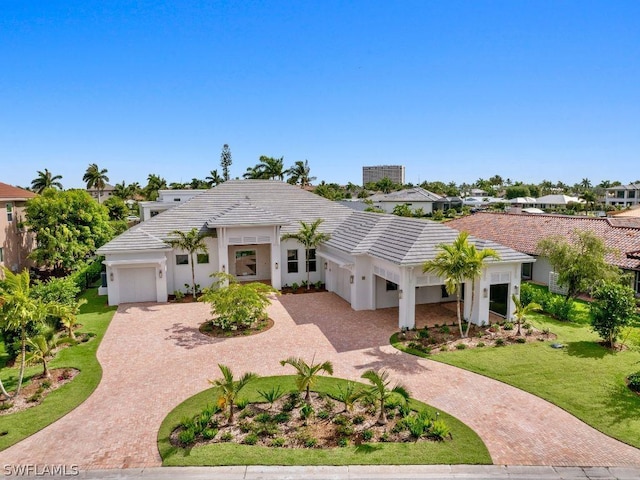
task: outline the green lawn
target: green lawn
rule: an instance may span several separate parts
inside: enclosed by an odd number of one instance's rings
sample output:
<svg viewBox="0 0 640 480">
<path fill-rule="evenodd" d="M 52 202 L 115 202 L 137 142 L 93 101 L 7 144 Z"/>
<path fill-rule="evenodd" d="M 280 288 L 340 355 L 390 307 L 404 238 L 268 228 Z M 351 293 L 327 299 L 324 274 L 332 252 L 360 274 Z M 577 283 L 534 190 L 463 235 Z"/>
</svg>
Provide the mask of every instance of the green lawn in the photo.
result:
<svg viewBox="0 0 640 480">
<path fill-rule="evenodd" d="M 94 390 L 100 382 L 102 371 L 96 357 L 96 352 L 116 308 L 105 307 L 106 297 L 97 297 L 97 289 L 93 288 L 82 294 L 89 302 L 82 307 L 78 320 L 83 326 L 81 332 L 93 332 L 96 336 L 90 341 L 62 350 L 50 364 L 51 368 L 73 367 L 80 370 L 79 374 L 69 383 L 50 393 L 40 405 L 17 413 L 0 417 L 0 450 L 5 449 L 57 420 L 82 403 Z M 4 368 L 0 373 L 7 387 L 13 389 L 17 378 L 17 368 Z M 27 368 L 26 375 L 27 381 L 33 376 L 42 373 L 42 366 Z M 3 360 L 2 354 L 4 345 L 0 349 L 0 365 Z"/>
<path fill-rule="evenodd" d="M 587 325 L 559 322 L 540 314 L 531 316 L 532 322 L 538 327 L 549 327 L 558 340 L 479 349 L 453 351 L 430 356 L 428 358 L 472 371 L 504 382 L 543 398 L 559 406 L 595 428 L 626 443 L 640 448 L 640 397 L 626 387 L 625 376 L 640 370 L 640 350 L 636 345 L 622 352 L 612 352 L 598 345 L 598 337 Z M 550 344 L 558 341 L 566 346 L 561 349 L 553 349 Z"/>
<path fill-rule="evenodd" d="M 165 466 L 226 465 L 342 465 L 365 464 L 492 464 L 487 448 L 482 441 L 471 429 L 455 418 L 441 412 L 439 417 L 451 427 L 453 439 L 443 442 L 379 443 L 328 449 L 308 449 L 276 448 L 231 444 L 215 444 L 187 449 L 172 446 L 169 441 L 169 435 L 184 417 L 192 416 L 199 412 L 208 404 L 214 403 L 218 392 L 213 388 L 204 391 L 188 399 L 170 412 L 161 425 L 158 435 L 158 447 Z M 294 376 L 262 377 L 254 382 L 250 383 L 242 393 L 249 401 L 259 401 L 257 390 L 269 390 L 272 386 L 280 385 L 287 390 L 295 390 Z M 331 394 L 336 392 L 339 385 L 347 380 L 321 377 L 316 390 Z M 419 402 L 414 401 L 411 408 L 435 410 Z"/>
</svg>

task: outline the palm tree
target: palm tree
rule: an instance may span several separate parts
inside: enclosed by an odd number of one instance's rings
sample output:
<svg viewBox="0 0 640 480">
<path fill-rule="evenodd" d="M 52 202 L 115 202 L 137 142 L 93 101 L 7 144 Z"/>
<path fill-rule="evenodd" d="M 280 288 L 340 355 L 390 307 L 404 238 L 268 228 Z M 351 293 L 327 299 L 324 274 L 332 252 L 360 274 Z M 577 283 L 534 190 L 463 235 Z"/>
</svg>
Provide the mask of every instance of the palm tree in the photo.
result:
<svg viewBox="0 0 640 480">
<path fill-rule="evenodd" d="M 538 303 L 532 302 L 526 305 L 523 305 L 519 297 L 512 293 L 512 299 L 515 305 L 514 318 L 516 320 L 517 328 L 517 335 L 520 336 L 521 334 L 521 326 L 524 322 L 526 320 L 526 316 L 533 312 L 542 310 L 542 308 Z"/>
<path fill-rule="evenodd" d="M 344 412 L 351 411 L 355 403 L 359 400 L 365 395 L 366 391 L 364 390 L 354 382 L 347 382 L 344 389 L 341 385 L 338 388 L 338 392 L 336 398 L 340 401 L 344 403 Z"/>
<path fill-rule="evenodd" d="M 387 419 L 385 407 L 385 403 L 392 395 L 396 394 L 400 396 L 406 404 L 410 398 L 410 394 L 406 387 L 399 385 L 389 388 L 390 382 L 388 379 L 388 373 L 385 369 L 378 372 L 374 370 L 368 370 L 361 375 L 361 378 L 367 379 L 372 385 L 368 393 L 369 396 L 377 402 L 379 402 L 380 412 L 377 422 L 379 425 L 383 425 L 387 423 Z"/>
<path fill-rule="evenodd" d="M 139 184 L 135 183 L 127 185 L 123 181 L 114 186 L 113 195 L 125 201 L 134 197 L 139 190 Z"/>
<path fill-rule="evenodd" d="M 585 190 L 580 194 L 578 198 L 585 201 L 585 205 L 588 212 L 594 210 L 594 206 L 598 199 L 598 197 L 594 191 L 590 190 Z"/>
<path fill-rule="evenodd" d="M 286 172 L 289 176 L 288 183 L 295 185 L 300 184 L 301 188 L 309 185 L 317 178 L 310 176 L 310 168 L 306 159 L 304 162 L 300 161 L 296 161 L 292 167 Z"/>
<path fill-rule="evenodd" d="M 62 305 L 56 309 L 55 313 L 60 319 L 61 324 L 67 329 L 68 337 L 74 341 L 76 338 L 73 329 L 77 324 L 77 316 L 82 306 L 87 303 L 86 299 L 82 298 L 67 305 Z"/>
<path fill-rule="evenodd" d="M 45 331 L 26 340 L 29 346 L 29 351 L 25 359 L 26 364 L 34 364 L 41 363 L 43 367 L 43 371 L 42 375 L 47 378 L 52 378 L 48 366 L 48 360 L 54 356 L 55 348 L 62 343 L 75 343 L 73 340 L 68 338 L 56 339 L 52 329 L 48 329 Z"/>
<path fill-rule="evenodd" d="M 221 176 L 220 176 L 217 170 L 212 170 L 211 172 L 210 170 L 210 175 L 205 178 L 209 187 L 213 187 L 218 185 L 219 184 L 224 182 L 226 180 Z"/>
<path fill-rule="evenodd" d="M 263 170 L 260 166 L 261 165 L 257 165 L 253 167 L 247 167 L 246 171 L 243 175 L 243 178 L 248 179 L 266 179 L 269 177 L 265 177 L 265 174 Z"/>
<path fill-rule="evenodd" d="M 39 299 L 34 298 L 31 293 L 30 273 L 26 270 L 19 274 L 15 274 L 4 266 L 4 283 L 3 290 L 0 296 L 0 323 L 5 329 L 20 330 L 20 369 L 15 395 L 16 397 L 20 392 L 24 376 L 28 327 L 37 323 L 43 323 L 49 314 L 55 314 L 55 310 L 60 305 L 55 303 L 46 303 Z M 10 397 L 4 388 L 0 380 L 0 389 L 5 396 Z"/>
<path fill-rule="evenodd" d="M 96 188 L 98 195 L 98 201 L 101 202 L 101 192 L 105 189 L 106 184 L 109 180 L 109 177 L 106 175 L 108 171 L 107 169 L 100 169 L 97 164 L 94 163 L 89 165 L 83 177 L 83 181 L 85 181 L 88 189 Z"/>
<path fill-rule="evenodd" d="M 327 361 L 322 363 L 314 364 L 312 359 L 311 364 L 308 364 L 301 358 L 290 357 L 279 362 L 283 366 L 288 364 L 295 368 L 297 372 L 296 384 L 300 392 L 306 391 L 305 398 L 306 403 L 310 401 L 310 390 L 316 383 L 319 376 L 320 372 L 324 372 L 330 375 L 333 375 L 333 366 L 331 362 Z"/>
<path fill-rule="evenodd" d="M 167 183 L 165 179 L 157 175 L 153 174 L 149 174 L 147 180 L 147 184 L 143 189 L 146 200 L 156 200 L 158 197 L 158 190 L 167 188 Z"/>
<path fill-rule="evenodd" d="M 283 157 L 278 158 L 280 159 L 264 156 L 259 157 L 260 163 L 256 166 L 262 171 L 264 176 L 263 178 L 283 180 L 285 175 L 287 172 L 284 168 L 284 161 Z"/>
<path fill-rule="evenodd" d="M 286 234 L 282 236 L 282 240 L 292 239 L 296 240 L 305 247 L 306 259 L 307 283 L 307 289 L 310 289 L 310 250 L 316 248 L 319 244 L 327 241 L 330 239 L 330 235 L 326 233 L 317 231 L 324 219 L 317 219 L 312 223 L 307 223 L 303 221 L 300 221 L 301 227 L 298 232 L 291 234 Z"/>
<path fill-rule="evenodd" d="M 196 295 L 196 291 L 194 257 L 195 253 L 207 253 L 207 247 L 204 238 L 209 235 L 207 233 L 199 232 L 197 228 L 194 227 L 193 229 L 186 233 L 179 230 L 175 230 L 169 233 L 178 237 L 167 241 L 173 248 L 177 248 L 186 251 L 190 256 L 192 279 L 192 292 L 195 300 Z"/>
<path fill-rule="evenodd" d="M 31 182 L 31 189 L 38 194 L 42 193 L 45 189 L 50 188 L 58 188 L 62 190 L 63 187 L 60 181 L 63 177 L 60 175 L 53 175 L 46 167 L 44 171 L 37 171 L 38 176 Z"/>
<path fill-rule="evenodd" d="M 257 374 L 248 372 L 243 375 L 240 379 L 236 381 L 232 372 L 229 367 L 221 364 L 217 364 L 222 373 L 223 379 L 211 380 L 208 382 L 222 390 L 221 398 L 224 402 L 224 406 L 228 407 L 229 413 L 228 421 L 230 425 L 233 423 L 234 403 L 242 389 L 251 381 L 257 378 Z"/>
<path fill-rule="evenodd" d="M 439 251 L 433 260 L 426 261 L 423 265 L 423 272 L 432 272 L 444 278 L 445 287 L 448 294 L 456 294 L 457 314 L 459 329 L 461 337 L 466 337 L 462 327 L 461 304 L 461 285 L 466 279 L 470 279 L 474 282 L 484 267 L 484 261 L 488 258 L 497 258 L 497 253 L 491 249 L 485 249 L 479 252 L 474 245 L 468 243 L 469 232 L 461 232 L 452 244 L 440 244 L 436 247 Z M 471 303 L 473 306 L 475 285 L 473 282 Z"/>
</svg>

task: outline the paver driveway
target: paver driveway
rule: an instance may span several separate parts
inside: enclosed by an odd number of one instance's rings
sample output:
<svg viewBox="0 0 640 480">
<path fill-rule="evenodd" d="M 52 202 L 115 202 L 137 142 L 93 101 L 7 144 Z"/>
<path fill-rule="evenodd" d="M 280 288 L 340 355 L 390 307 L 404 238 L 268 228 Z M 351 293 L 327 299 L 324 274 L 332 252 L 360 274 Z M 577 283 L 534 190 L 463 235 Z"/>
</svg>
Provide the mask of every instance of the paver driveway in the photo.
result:
<svg viewBox="0 0 640 480">
<path fill-rule="evenodd" d="M 404 354 L 388 345 L 389 336 L 395 329 L 397 318 L 393 310 L 353 312 L 347 303 L 331 293 L 281 296 L 269 309 L 275 325 L 271 330 L 249 338 L 211 339 L 200 334 L 196 327 L 207 315 L 207 306 L 202 304 L 159 304 L 120 306 L 97 353 L 104 371 L 100 385 L 87 401 L 59 421 L 0 454 L 2 463 L 77 464 L 84 468 L 155 467 L 161 463 L 156 447 L 156 434 L 163 419 L 172 408 L 188 397 L 208 387 L 207 379 L 218 375 L 217 362 L 229 364 L 237 374 L 249 370 L 264 375 L 292 373 L 278 361 L 292 355 L 333 361 L 336 376 L 355 379 L 366 369 L 388 367 L 394 377 L 407 385 L 415 397 L 454 415 L 472 427 L 484 440 L 496 464 L 585 465 L 640 465 L 640 451 L 601 434 L 562 410 L 538 398 L 506 385 L 454 367 Z"/>
</svg>

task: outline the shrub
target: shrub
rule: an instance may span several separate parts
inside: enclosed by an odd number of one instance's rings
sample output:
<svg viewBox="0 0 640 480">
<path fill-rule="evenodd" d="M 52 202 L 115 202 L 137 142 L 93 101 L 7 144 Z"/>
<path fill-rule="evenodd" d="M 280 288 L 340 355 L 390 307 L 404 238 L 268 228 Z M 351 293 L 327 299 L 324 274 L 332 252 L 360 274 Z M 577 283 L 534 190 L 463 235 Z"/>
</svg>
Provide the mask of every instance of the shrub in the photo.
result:
<svg viewBox="0 0 640 480">
<path fill-rule="evenodd" d="M 497 347 L 506 345 L 504 339 L 500 338 L 498 338 L 495 342 L 495 346 Z"/>
<path fill-rule="evenodd" d="M 261 413 L 256 416 L 255 416 L 254 420 L 257 422 L 261 423 L 265 423 L 269 422 L 273 420 L 272 416 L 268 413 L 264 412 L 266 413 Z"/>
<path fill-rule="evenodd" d="M 522 344 L 526 343 L 526 339 L 522 337 L 518 337 L 516 340 L 516 342 Z"/>
<path fill-rule="evenodd" d="M 354 434 L 354 430 L 353 426 L 349 425 L 340 425 L 336 428 L 336 432 L 339 436 L 348 437 Z"/>
<path fill-rule="evenodd" d="M 40 393 L 34 393 L 34 394 L 30 396 L 25 400 L 30 403 L 34 403 L 40 401 L 41 399 L 42 398 Z"/>
<path fill-rule="evenodd" d="M 478 342 L 476 346 L 479 348 L 485 347 L 485 343 L 483 342 Z"/>
<path fill-rule="evenodd" d="M 388 442 L 390 441 L 390 437 L 388 432 L 386 431 L 380 436 L 379 441 L 382 442 Z"/>
<path fill-rule="evenodd" d="M 348 438 L 342 437 L 337 440 L 337 445 L 340 447 L 346 447 L 349 445 L 349 441 Z"/>
<path fill-rule="evenodd" d="M 328 411 L 323 409 L 323 410 L 318 411 L 317 416 L 320 419 L 325 420 L 329 418 L 330 414 Z"/>
<path fill-rule="evenodd" d="M 273 420 L 277 423 L 285 423 L 289 421 L 291 417 L 291 415 L 287 412 L 281 412 L 275 415 L 274 414 Z"/>
<path fill-rule="evenodd" d="M 450 436 L 450 429 L 444 421 L 440 420 L 435 420 L 432 424 L 429 431 L 429 436 L 437 440 L 441 441 L 445 440 L 446 437 Z"/>
<path fill-rule="evenodd" d="M 239 422 L 238 427 L 242 433 L 247 433 L 253 430 L 253 426 L 251 422 L 245 421 L 241 421 L 243 422 Z"/>
<path fill-rule="evenodd" d="M 306 420 L 312 416 L 314 412 L 314 410 L 313 406 L 309 403 L 304 403 L 302 407 L 300 409 L 300 415 L 302 419 Z"/>
<path fill-rule="evenodd" d="M 366 429 L 361 432 L 361 436 L 364 441 L 369 441 L 373 438 L 374 434 L 372 430 L 368 429 Z"/>
<path fill-rule="evenodd" d="M 282 447 L 284 446 L 286 442 L 285 438 L 281 437 L 276 437 L 271 440 L 270 445 L 272 447 Z"/>
<path fill-rule="evenodd" d="M 182 291 L 179 290 L 175 290 L 173 293 L 174 296 L 176 301 L 179 302 L 180 302 L 184 299 L 185 295 Z"/>
<path fill-rule="evenodd" d="M 446 325 L 444 325 L 439 329 L 440 333 L 447 334 L 451 333 L 450 332 L 450 328 Z"/>
<path fill-rule="evenodd" d="M 343 415 L 336 415 L 333 420 L 333 423 L 337 425 L 342 425 L 340 426 L 348 425 L 352 422 L 351 421 L 347 416 Z"/>
<path fill-rule="evenodd" d="M 317 446 L 318 441 L 316 438 L 312 437 L 307 437 L 304 442 L 304 446 L 307 448 L 313 448 Z"/>
<path fill-rule="evenodd" d="M 300 287 L 300 286 L 297 282 L 293 282 L 291 288 L 295 291 L 297 291 Z"/>
<path fill-rule="evenodd" d="M 178 435 L 178 439 L 182 445 L 189 445 L 195 442 L 196 434 L 194 429 L 190 428 L 181 431 Z"/>
<path fill-rule="evenodd" d="M 298 406 L 298 405 L 300 401 L 300 393 L 296 391 L 295 392 L 291 392 L 287 397 L 287 399 L 283 405 L 282 408 L 283 411 L 291 411 Z"/>
<path fill-rule="evenodd" d="M 571 317 L 573 309 L 574 303 L 572 299 L 567 299 L 559 295 L 553 295 L 552 297 L 543 308 L 551 315 L 559 320 L 568 321 Z"/>
<path fill-rule="evenodd" d="M 467 348 L 466 344 L 462 343 L 459 343 L 455 346 L 457 350 L 463 350 Z"/>
<path fill-rule="evenodd" d="M 505 331 L 506 330 L 513 330 L 514 328 L 514 324 L 511 322 L 505 322 L 503 327 Z"/>
<path fill-rule="evenodd" d="M 13 407 L 13 404 L 14 403 L 2 401 L 4 402 L 0 402 L 0 411 L 4 411 L 9 409 Z"/>
<path fill-rule="evenodd" d="M 606 341 L 609 347 L 613 348 L 620 334 L 622 328 L 631 323 L 636 317 L 636 302 L 634 290 L 629 286 L 610 282 L 606 282 L 597 287 L 593 292 L 594 301 L 590 305 L 592 321 L 591 321 L 593 329 L 602 339 Z"/>
<path fill-rule="evenodd" d="M 640 371 L 639 371 L 632 374 L 627 377 L 628 385 L 628 386 L 632 391 L 636 392 L 640 392 Z"/>
<path fill-rule="evenodd" d="M 51 387 L 51 381 L 47 380 L 46 380 L 41 383 L 41 388 L 45 389 L 45 390 Z"/>
<path fill-rule="evenodd" d="M 258 436 L 254 433 L 249 433 L 248 436 L 247 434 L 243 440 L 243 443 L 247 445 L 254 445 L 256 444 L 258 440 Z"/>
<path fill-rule="evenodd" d="M 226 432 L 221 435 L 220 440 L 223 442 L 230 442 L 233 438 L 233 434 L 232 436 L 231 432 Z"/>
<path fill-rule="evenodd" d="M 418 331 L 417 336 L 417 337 L 421 339 L 425 339 L 429 338 L 430 335 L 427 328 L 425 326 L 425 328 Z"/>
<path fill-rule="evenodd" d="M 205 440 L 209 440 L 213 439 L 217 435 L 218 431 L 217 429 L 208 428 L 202 431 L 202 436 Z"/>
</svg>

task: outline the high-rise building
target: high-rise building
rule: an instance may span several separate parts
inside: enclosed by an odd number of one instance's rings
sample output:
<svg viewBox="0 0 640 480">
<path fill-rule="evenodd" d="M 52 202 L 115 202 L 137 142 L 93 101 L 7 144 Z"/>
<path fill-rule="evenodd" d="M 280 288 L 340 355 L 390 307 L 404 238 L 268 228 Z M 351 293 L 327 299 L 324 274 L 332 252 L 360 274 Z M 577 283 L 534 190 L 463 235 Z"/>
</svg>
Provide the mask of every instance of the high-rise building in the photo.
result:
<svg viewBox="0 0 640 480">
<path fill-rule="evenodd" d="M 405 184 L 405 167 L 402 165 L 381 165 L 379 166 L 363 166 L 363 186 L 371 182 L 376 182 L 386 177 L 395 183 L 400 184 Z"/>
</svg>

